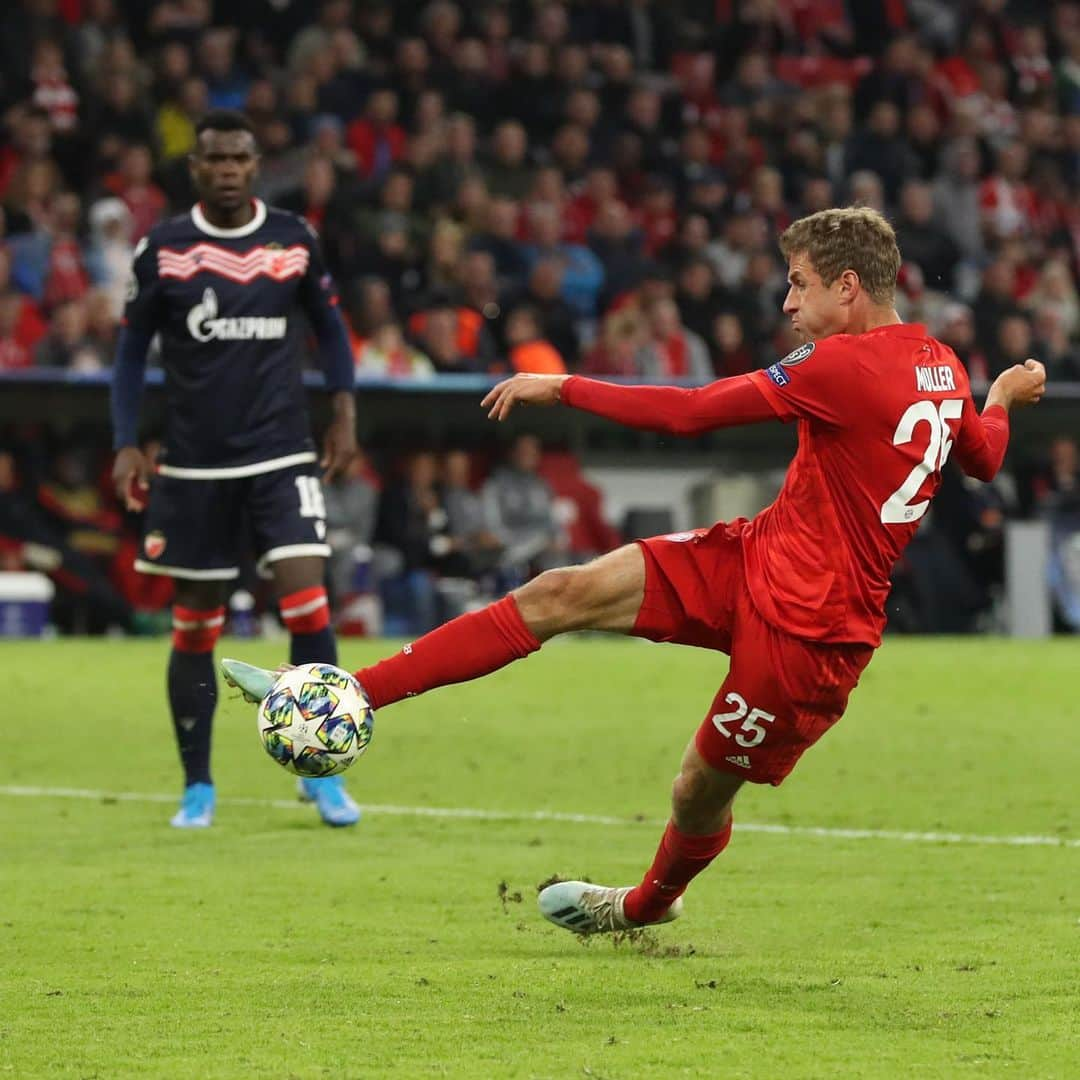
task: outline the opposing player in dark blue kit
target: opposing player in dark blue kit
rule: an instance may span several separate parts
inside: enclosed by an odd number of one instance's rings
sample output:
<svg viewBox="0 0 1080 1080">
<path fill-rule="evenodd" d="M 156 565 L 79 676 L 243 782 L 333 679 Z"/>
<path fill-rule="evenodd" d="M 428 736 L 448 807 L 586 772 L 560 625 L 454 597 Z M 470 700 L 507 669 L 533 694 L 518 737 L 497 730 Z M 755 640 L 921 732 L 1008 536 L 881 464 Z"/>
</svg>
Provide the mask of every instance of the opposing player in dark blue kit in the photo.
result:
<svg viewBox="0 0 1080 1080">
<path fill-rule="evenodd" d="M 136 249 L 130 293 L 118 347 L 112 395 L 116 488 L 131 510 L 147 506 L 138 571 L 174 578 L 173 647 L 168 666 L 168 695 L 185 778 L 184 798 L 171 824 L 178 827 L 210 826 L 216 806 L 210 768 L 211 729 L 217 694 L 212 650 L 225 621 L 226 589 L 238 575 L 241 553 L 253 541 L 259 569 L 272 577 L 283 620 L 291 635 L 290 662 L 337 662 L 324 584 L 325 514 L 319 469 L 325 479 L 344 469 L 356 452 L 352 357 L 333 282 L 325 269 L 314 233 L 300 217 L 268 207 L 251 195 L 259 154 L 250 123 L 239 113 L 217 111 L 200 121 L 190 170 L 200 202 L 188 213 L 156 225 Z M 137 446 L 138 416 L 148 347 L 159 333 L 165 377 L 167 430 L 162 455 L 154 468 Z M 307 337 L 313 329 L 334 408 L 320 458 L 310 435 L 301 370 Z M 301 781 L 301 796 L 315 802 L 324 823 L 354 825 L 360 812 L 337 777 Z"/>
</svg>

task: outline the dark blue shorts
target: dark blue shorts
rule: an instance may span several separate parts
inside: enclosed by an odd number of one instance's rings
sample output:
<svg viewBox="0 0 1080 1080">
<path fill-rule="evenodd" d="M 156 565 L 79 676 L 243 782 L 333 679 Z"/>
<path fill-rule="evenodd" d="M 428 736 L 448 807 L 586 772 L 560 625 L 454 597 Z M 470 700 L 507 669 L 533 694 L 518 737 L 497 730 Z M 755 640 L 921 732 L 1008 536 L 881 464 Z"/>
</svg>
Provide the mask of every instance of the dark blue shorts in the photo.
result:
<svg viewBox="0 0 1080 1080">
<path fill-rule="evenodd" d="M 273 561 L 306 556 L 328 557 L 332 551 L 326 541 L 325 503 L 313 453 L 292 458 L 311 458 L 268 471 L 236 476 L 237 469 L 205 470 L 208 476 L 195 478 L 195 470 L 167 469 L 168 475 L 158 474 L 152 479 L 141 548 L 134 567 L 141 572 L 191 580 L 232 580 L 239 575 L 242 555 L 252 551 L 262 574 Z"/>
</svg>

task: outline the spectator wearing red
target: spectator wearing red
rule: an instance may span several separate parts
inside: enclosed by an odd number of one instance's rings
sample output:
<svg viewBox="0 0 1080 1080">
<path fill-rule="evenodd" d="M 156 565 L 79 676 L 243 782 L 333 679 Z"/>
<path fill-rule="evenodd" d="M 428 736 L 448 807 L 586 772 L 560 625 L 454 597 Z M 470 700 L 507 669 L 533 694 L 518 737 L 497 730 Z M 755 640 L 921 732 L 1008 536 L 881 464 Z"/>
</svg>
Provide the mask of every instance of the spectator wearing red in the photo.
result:
<svg viewBox="0 0 1080 1080">
<path fill-rule="evenodd" d="M 1037 209 L 1033 192 L 1026 181 L 1029 159 L 1028 152 L 1024 144 L 1018 141 L 1012 141 L 1002 146 L 998 153 L 994 172 L 981 183 L 979 192 L 984 228 L 991 237 L 999 239 L 1029 234 Z"/>
<path fill-rule="evenodd" d="M 35 302 L 29 297 L 11 288 L 11 255 L 6 247 L 0 246 L 0 370 L 17 370 L 32 366 L 35 347 L 47 331 L 47 324 Z"/>
<path fill-rule="evenodd" d="M 586 353 L 581 368 L 583 375 L 609 375 L 630 377 L 639 375 L 637 355 L 647 340 L 647 331 L 643 317 L 637 306 L 632 304 L 610 312 L 605 316 L 598 339 Z"/>
<path fill-rule="evenodd" d="M 132 222 L 132 240 L 140 240 L 164 213 L 167 203 L 164 193 L 153 180 L 153 157 L 148 145 L 136 144 L 126 148 L 121 157 L 118 171 L 106 180 L 106 186 L 109 191 L 122 199 L 131 214 Z"/>
<path fill-rule="evenodd" d="M 513 29 L 509 11 L 497 5 L 491 5 L 480 16 L 483 40 L 486 46 L 489 70 L 494 80 L 499 83 L 505 82 L 510 73 L 512 50 L 511 38 Z"/>
<path fill-rule="evenodd" d="M 946 57 L 937 64 L 933 74 L 934 83 L 950 111 L 954 111 L 980 92 L 980 71 L 998 59 L 997 47 L 993 34 L 981 22 L 974 22 L 967 28 L 960 52 Z"/>
<path fill-rule="evenodd" d="M 759 367 L 753 351 L 747 341 L 743 327 L 738 315 L 731 311 L 722 311 L 715 317 L 711 336 L 712 342 L 711 359 L 716 378 L 727 378 L 749 372 Z"/>
<path fill-rule="evenodd" d="M 602 491 L 586 480 L 576 456 L 567 451 L 549 450 L 543 454 L 540 467 L 540 475 L 548 484 L 555 496 L 555 511 L 565 531 L 569 558 L 575 562 L 585 562 L 618 546 L 622 541 L 620 534 L 604 517 Z"/>
<path fill-rule="evenodd" d="M 1029 98 L 1037 93 L 1051 88 L 1054 75 L 1053 68 L 1047 54 L 1046 36 L 1042 27 L 1034 22 L 1020 28 L 1016 35 L 1011 61 L 1017 90 L 1022 97 Z"/>
<path fill-rule="evenodd" d="M 53 131 L 63 135 L 70 134 L 77 125 L 79 110 L 79 95 L 73 87 L 64 62 L 63 51 L 59 43 L 50 38 L 42 38 L 34 45 L 30 74 L 33 90 L 31 98 L 33 105 L 45 111 L 48 115 Z"/>
<path fill-rule="evenodd" d="M 28 327 L 28 314 L 33 320 L 33 304 L 18 293 L 9 292 L 0 295 L 0 371 L 13 371 L 33 367 L 33 347 L 45 331 L 45 324 L 37 317 L 40 327 L 32 324 Z"/>
<path fill-rule="evenodd" d="M 971 102 L 971 113 L 975 118 L 975 131 L 993 145 L 1000 145 L 1006 140 L 1014 138 L 1018 132 L 1018 112 L 1009 95 L 1009 72 L 1006 66 L 1000 63 L 988 63 L 980 71 L 980 89 Z"/>
<path fill-rule="evenodd" d="M 336 173 L 331 162 L 324 157 L 313 157 L 308 160 L 304 170 L 302 185 L 299 189 L 284 196 L 280 201 L 281 207 L 301 215 L 316 232 L 322 234 L 327 223 L 327 213 L 333 202 L 337 187 Z"/>
<path fill-rule="evenodd" d="M 659 299 L 648 306 L 645 312 L 649 333 L 648 339 L 637 355 L 641 375 L 657 380 L 676 379 L 688 379 L 703 383 L 713 378 L 713 367 L 705 342 L 697 335 L 683 326 L 677 304 L 672 299 Z"/>
<path fill-rule="evenodd" d="M 347 130 L 346 142 L 355 155 L 359 174 L 366 179 L 381 180 L 393 163 L 401 160 L 405 155 L 407 144 L 407 134 L 397 121 L 399 105 L 397 94 L 389 89 L 374 90 L 369 98 L 362 116 L 350 124 Z"/>
<path fill-rule="evenodd" d="M 691 131 L 699 131 L 708 146 L 708 131 L 719 126 L 722 109 L 716 90 L 716 59 L 711 52 L 686 53 L 677 58 L 673 64 L 675 77 L 678 81 L 682 102 L 681 108 L 683 124 Z"/>
<path fill-rule="evenodd" d="M 659 176 L 652 176 L 646 182 L 636 217 L 643 233 L 645 253 L 654 257 L 670 243 L 676 233 L 678 222 L 678 213 L 676 205 L 674 188 L 668 180 Z"/>
</svg>

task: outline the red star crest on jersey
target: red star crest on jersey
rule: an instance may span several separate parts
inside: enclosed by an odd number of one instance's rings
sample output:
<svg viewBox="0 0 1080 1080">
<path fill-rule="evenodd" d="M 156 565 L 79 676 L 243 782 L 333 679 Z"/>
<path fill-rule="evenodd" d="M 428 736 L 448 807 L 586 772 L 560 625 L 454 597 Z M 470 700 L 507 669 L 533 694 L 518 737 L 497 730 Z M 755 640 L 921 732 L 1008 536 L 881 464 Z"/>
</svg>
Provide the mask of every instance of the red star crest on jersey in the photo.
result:
<svg viewBox="0 0 1080 1080">
<path fill-rule="evenodd" d="M 148 534 L 144 540 L 144 552 L 149 559 L 157 559 L 163 554 L 166 547 L 167 540 L 163 533 L 155 531 Z"/>
</svg>

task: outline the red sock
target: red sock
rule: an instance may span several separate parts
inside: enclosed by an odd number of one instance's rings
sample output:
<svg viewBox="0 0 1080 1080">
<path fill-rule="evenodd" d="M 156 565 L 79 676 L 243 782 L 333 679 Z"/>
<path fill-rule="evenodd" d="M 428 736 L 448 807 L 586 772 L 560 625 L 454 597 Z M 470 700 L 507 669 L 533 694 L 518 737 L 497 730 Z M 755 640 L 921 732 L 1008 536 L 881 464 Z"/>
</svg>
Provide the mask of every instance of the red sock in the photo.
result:
<svg viewBox="0 0 1080 1080">
<path fill-rule="evenodd" d="M 523 621 L 515 600 L 509 595 L 483 609 L 460 616 L 405 646 L 401 652 L 355 673 L 375 709 L 443 685 L 467 681 L 492 672 L 539 649 L 541 644 Z"/>
<path fill-rule="evenodd" d="M 708 866 L 711 861 L 725 849 L 731 837 L 732 823 L 714 835 L 692 835 L 683 833 L 669 821 L 653 862 L 640 884 L 625 897 L 624 911 L 632 921 L 643 924 L 657 921 L 685 890 L 691 880 Z"/>
</svg>

